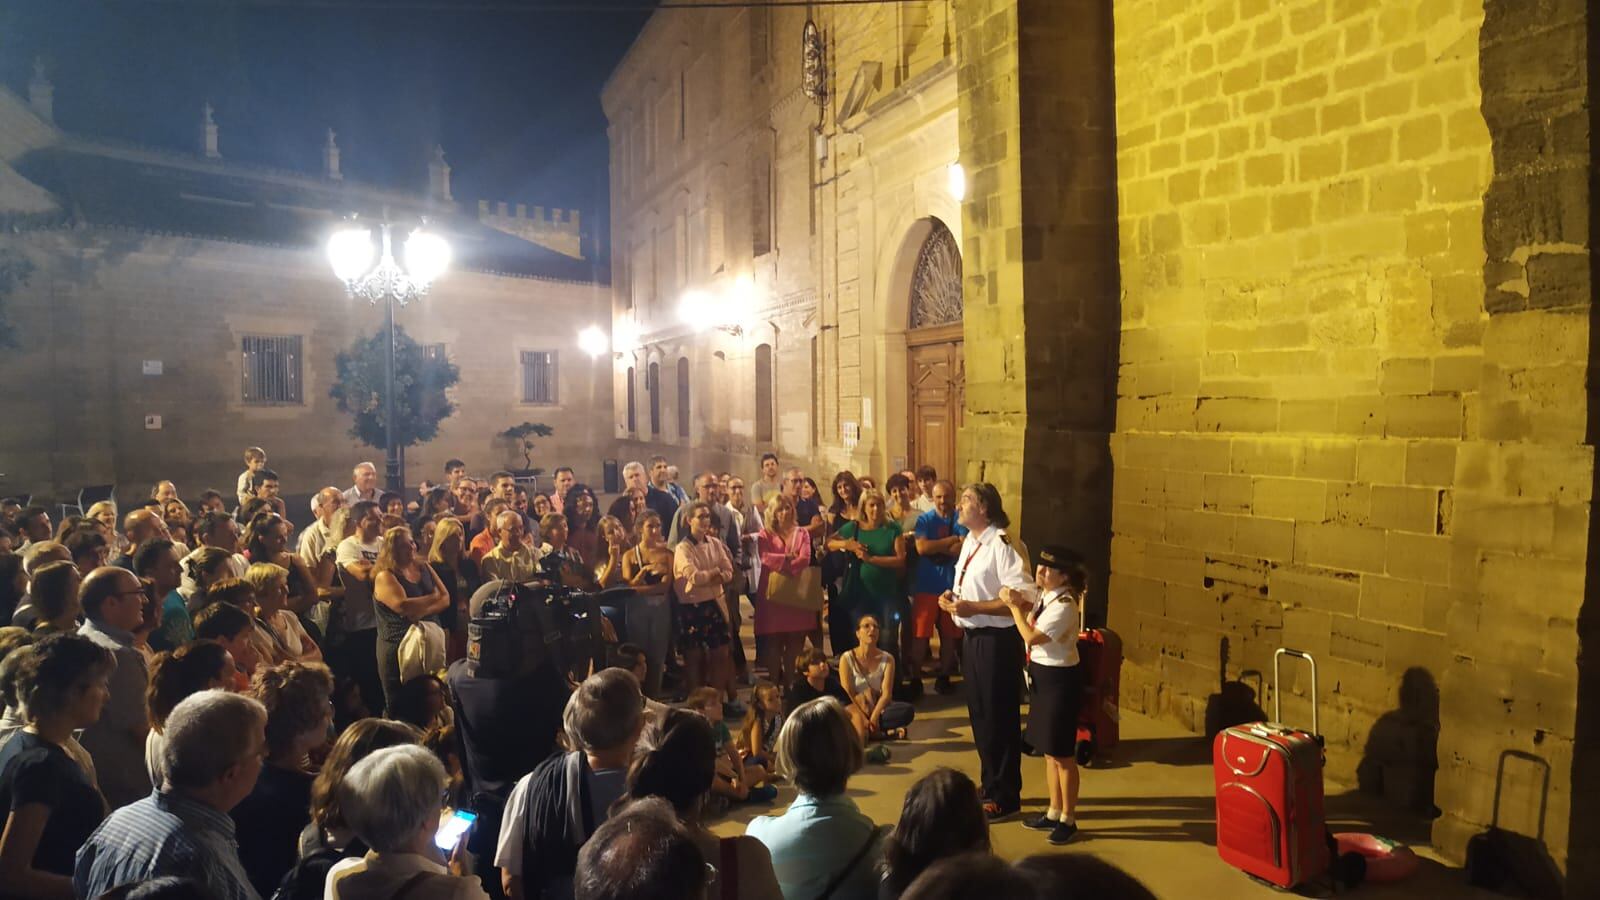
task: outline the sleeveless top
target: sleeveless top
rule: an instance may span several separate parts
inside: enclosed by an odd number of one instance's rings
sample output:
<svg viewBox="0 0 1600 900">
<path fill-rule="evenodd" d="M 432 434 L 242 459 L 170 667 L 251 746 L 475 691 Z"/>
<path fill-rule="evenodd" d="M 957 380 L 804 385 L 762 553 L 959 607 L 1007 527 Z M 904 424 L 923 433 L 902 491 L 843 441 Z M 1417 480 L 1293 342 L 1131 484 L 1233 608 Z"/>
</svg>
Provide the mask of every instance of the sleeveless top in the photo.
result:
<svg viewBox="0 0 1600 900">
<path fill-rule="evenodd" d="M 644 572 L 643 579 L 644 584 L 651 585 L 662 583 L 667 580 L 665 576 L 647 570 L 648 563 L 644 557 L 642 544 L 634 548 L 635 564 L 640 570 Z"/>
<path fill-rule="evenodd" d="M 883 693 L 883 685 L 887 662 L 890 657 L 888 653 L 879 651 L 876 663 L 871 669 L 862 670 L 860 660 L 852 650 L 848 655 L 850 656 L 851 687 L 855 694 L 868 694 L 875 699 Z"/>
<path fill-rule="evenodd" d="M 412 623 L 409 619 L 395 612 L 384 603 L 374 601 L 380 641 L 398 644 Z M 392 570 L 391 574 L 395 577 L 408 598 L 425 596 L 431 592 L 431 582 L 413 582 L 408 580 L 400 570 Z M 437 621 L 437 616 L 426 616 L 423 621 Z"/>
</svg>

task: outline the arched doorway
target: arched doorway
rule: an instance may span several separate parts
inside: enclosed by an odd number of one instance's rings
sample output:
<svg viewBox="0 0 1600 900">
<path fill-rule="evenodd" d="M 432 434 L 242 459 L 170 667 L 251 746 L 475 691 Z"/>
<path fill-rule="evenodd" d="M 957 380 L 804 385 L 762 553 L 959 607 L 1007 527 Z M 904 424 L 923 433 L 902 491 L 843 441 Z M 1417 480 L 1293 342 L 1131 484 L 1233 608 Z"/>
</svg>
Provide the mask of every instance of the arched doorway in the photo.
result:
<svg viewBox="0 0 1600 900">
<path fill-rule="evenodd" d="M 945 225 L 936 219 L 930 221 L 932 227 L 919 249 L 911 279 L 907 339 L 908 407 L 908 465 L 913 468 L 922 465 L 932 465 L 942 478 L 955 478 L 956 436 L 962 424 L 965 383 L 963 336 L 962 261 L 955 237 Z"/>
</svg>

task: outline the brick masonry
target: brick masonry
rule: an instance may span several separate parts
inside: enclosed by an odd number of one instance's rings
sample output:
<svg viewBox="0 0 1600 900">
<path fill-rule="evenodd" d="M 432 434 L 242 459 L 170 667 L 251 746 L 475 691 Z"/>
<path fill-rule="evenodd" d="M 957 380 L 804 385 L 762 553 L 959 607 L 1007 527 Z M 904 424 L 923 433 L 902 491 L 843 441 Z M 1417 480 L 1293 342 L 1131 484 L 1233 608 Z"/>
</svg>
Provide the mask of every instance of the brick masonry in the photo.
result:
<svg viewBox="0 0 1600 900">
<path fill-rule="evenodd" d="M 1576 810 L 1575 760 L 1595 761 L 1592 747 L 1578 743 L 1579 615 L 1584 611 L 1594 464 L 1590 428 L 1591 111 L 1586 103 L 1593 15 L 1581 1 L 1380 3 L 1367 0 L 1120 0 L 1114 3 L 1118 233 L 1122 294 L 1113 484 L 1110 623 L 1127 638 L 1124 702 L 1200 730 L 1223 685 L 1270 670 L 1272 649 L 1287 643 L 1318 655 L 1331 780 L 1362 783 L 1408 804 L 1437 803 L 1436 842 L 1453 856 L 1492 818 L 1498 762 L 1507 750 L 1540 757 L 1553 772 L 1541 830 L 1538 777 L 1511 760 L 1499 820 L 1542 841 L 1579 891 L 1582 853 L 1595 839 Z M 994 264 L 991 247 L 969 233 L 968 244 L 991 261 L 970 287 L 994 295 L 984 276 L 1027 287 L 1027 276 Z M 1307 680 L 1295 675 L 1284 683 L 1286 719 L 1307 720 Z M 1009 159 L 1000 139 L 962 138 Z M 1437 779 L 1425 748 L 1437 735 Z M 1030 426 L 1041 407 L 1027 391 Z"/>
<path fill-rule="evenodd" d="M 1111 460 L 1107 445 L 1114 417 L 1119 287 L 1115 259 L 1116 226 L 1110 8 L 1101 3 L 1064 0 L 1005 2 L 956 3 L 963 164 L 969 171 L 968 201 L 963 213 L 966 302 L 967 411 L 958 446 L 968 480 L 989 480 L 1018 505 L 1011 512 L 1020 533 L 1034 546 L 1062 539 L 1078 546 L 1099 575 L 1091 602 L 1091 618 L 1099 617 L 1110 559 Z"/>
</svg>

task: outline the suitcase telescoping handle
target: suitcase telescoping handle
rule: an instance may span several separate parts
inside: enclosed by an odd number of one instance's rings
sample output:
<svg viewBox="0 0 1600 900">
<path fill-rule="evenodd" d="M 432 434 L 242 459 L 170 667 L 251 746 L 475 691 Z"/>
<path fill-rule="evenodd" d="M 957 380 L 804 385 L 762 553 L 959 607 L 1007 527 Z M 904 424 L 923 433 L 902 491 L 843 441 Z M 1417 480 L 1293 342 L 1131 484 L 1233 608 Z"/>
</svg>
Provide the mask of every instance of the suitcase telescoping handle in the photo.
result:
<svg viewBox="0 0 1600 900">
<path fill-rule="evenodd" d="M 1320 735 L 1317 680 L 1317 669 L 1315 661 L 1311 655 L 1302 651 L 1286 648 L 1279 648 L 1275 653 L 1273 662 L 1274 676 L 1274 721 L 1282 725 L 1281 700 L 1282 694 L 1281 661 L 1284 656 L 1290 656 L 1302 659 L 1310 664 L 1311 678 L 1311 698 L 1312 720 L 1311 734 Z"/>
</svg>

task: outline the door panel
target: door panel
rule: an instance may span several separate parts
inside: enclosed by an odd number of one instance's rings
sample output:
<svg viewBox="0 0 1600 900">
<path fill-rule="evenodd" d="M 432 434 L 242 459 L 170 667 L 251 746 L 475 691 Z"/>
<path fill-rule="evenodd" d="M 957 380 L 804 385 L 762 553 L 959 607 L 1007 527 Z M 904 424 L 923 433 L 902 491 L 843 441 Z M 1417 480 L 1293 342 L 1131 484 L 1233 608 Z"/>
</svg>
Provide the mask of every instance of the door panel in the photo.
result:
<svg viewBox="0 0 1600 900">
<path fill-rule="evenodd" d="M 964 356 L 960 341 L 910 347 L 908 369 L 910 382 L 908 395 L 910 416 L 908 465 L 914 467 L 925 464 L 933 466 L 943 478 L 955 475 L 956 453 L 956 434 L 962 420 L 964 401 Z"/>
</svg>

